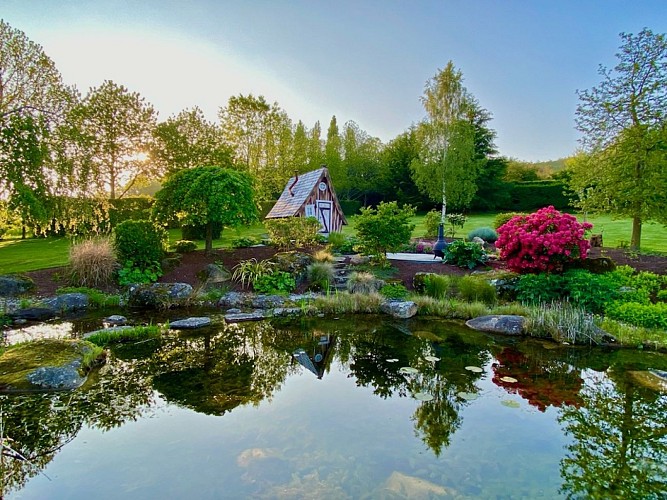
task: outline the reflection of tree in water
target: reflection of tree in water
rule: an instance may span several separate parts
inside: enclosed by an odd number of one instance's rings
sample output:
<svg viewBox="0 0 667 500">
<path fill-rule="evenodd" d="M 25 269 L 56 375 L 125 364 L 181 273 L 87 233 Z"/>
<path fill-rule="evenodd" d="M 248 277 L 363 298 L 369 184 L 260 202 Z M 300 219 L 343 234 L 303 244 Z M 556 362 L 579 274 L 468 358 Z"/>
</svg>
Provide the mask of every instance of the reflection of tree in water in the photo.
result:
<svg viewBox="0 0 667 500">
<path fill-rule="evenodd" d="M 496 356 L 497 361 L 492 364 L 494 373 L 493 382 L 511 393 L 515 393 L 527 400 L 529 404 L 544 412 L 548 406 L 560 407 L 566 405 L 578 406 L 581 402 L 579 394 L 583 381 L 580 375 L 581 371 L 562 359 L 562 354 L 545 349 L 538 344 L 530 343 L 522 343 L 520 347 L 511 346 L 503 348 Z M 507 382 L 500 379 L 504 377 L 512 377 L 518 382 Z"/>
<path fill-rule="evenodd" d="M 561 475 L 564 482 L 560 490 L 570 498 L 617 499 L 654 499 L 667 498 L 667 414 L 664 410 L 667 406 L 667 396 L 647 389 L 635 386 L 620 375 L 612 371 L 609 379 L 604 375 L 595 373 L 589 377 L 581 392 L 583 404 L 579 407 L 569 406 L 562 409 L 559 421 L 564 424 L 565 432 L 575 440 L 567 447 L 568 453 L 561 461 Z"/>
<path fill-rule="evenodd" d="M 208 332 L 203 335 L 173 339 L 158 353 L 153 386 L 169 400 L 206 414 L 222 415 L 241 405 L 251 403 L 256 405 L 279 389 L 288 374 L 291 356 L 270 346 L 270 339 L 276 334 L 269 323 L 256 323 L 251 325 L 243 325 L 242 330 L 236 325 L 230 325 L 217 332 Z"/>
<path fill-rule="evenodd" d="M 459 410 L 464 403 L 457 396 L 457 392 L 477 392 L 474 383 L 481 375 L 464 370 L 467 365 L 484 366 L 491 355 L 478 345 L 466 342 L 458 331 L 447 330 L 421 338 L 390 325 L 383 325 L 364 331 L 357 330 L 354 336 L 347 336 L 338 341 L 349 363 L 350 375 L 356 377 L 357 385 L 374 387 L 374 393 L 384 399 L 396 393 L 402 397 L 426 392 L 434 397 L 431 401 L 422 402 L 414 412 L 415 429 L 426 445 L 438 456 L 444 447 L 449 445 L 451 436 L 461 425 Z M 418 369 L 419 373 L 414 375 L 401 373 L 400 368 L 408 366 Z M 425 356 L 434 356 L 444 360 L 436 362 L 426 360 Z"/>
</svg>

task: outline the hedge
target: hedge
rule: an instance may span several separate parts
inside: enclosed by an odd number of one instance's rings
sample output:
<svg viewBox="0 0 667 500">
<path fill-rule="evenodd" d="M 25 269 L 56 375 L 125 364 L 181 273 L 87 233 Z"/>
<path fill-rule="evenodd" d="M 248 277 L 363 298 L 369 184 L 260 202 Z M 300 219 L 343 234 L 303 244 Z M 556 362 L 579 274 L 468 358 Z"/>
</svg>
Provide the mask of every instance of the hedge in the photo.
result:
<svg viewBox="0 0 667 500">
<path fill-rule="evenodd" d="M 565 184 L 559 181 L 547 180 L 535 181 L 518 182 L 512 183 L 510 192 L 511 206 L 498 208 L 501 210 L 529 212 L 543 207 L 551 205 L 558 209 L 571 209 L 572 198 L 563 193 L 566 189 Z"/>
</svg>

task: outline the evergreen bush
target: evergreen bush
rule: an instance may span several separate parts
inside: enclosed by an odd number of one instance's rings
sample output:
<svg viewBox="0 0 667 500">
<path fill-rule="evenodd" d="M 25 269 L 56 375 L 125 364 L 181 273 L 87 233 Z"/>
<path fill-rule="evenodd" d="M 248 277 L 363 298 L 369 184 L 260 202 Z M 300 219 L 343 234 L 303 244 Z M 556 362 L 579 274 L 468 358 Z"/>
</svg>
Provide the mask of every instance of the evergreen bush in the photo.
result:
<svg viewBox="0 0 667 500">
<path fill-rule="evenodd" d="M 164 256 L 165 245 L 168 239 L 166 231 L 147 220 L 129 220 L 121 223 L 114 229 L 114 244 L 119 261 L 124 263 L 128 261 L 132 262 L 133 266 L 141 269 L 151 267 L 160 262 Z"/>
</svg>

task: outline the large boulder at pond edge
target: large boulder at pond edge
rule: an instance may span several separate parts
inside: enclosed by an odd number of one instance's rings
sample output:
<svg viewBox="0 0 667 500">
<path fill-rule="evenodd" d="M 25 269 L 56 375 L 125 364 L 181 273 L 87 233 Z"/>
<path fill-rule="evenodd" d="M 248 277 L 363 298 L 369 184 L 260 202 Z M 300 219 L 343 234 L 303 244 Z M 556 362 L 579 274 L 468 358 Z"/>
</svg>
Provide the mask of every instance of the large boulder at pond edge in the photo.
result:
<svg viewBox="0 0 667 500">
<path fill-rule="evenodd" d="M 28 292 L 34 288 L 34 282 L 29 278 L 17 275 L 0 275 L 0 296 L 14 296 L 21 295 Z"/>
<path fill-rule="evenodd" d="M 381 303 L 381 311 L 395 318 L 406 319 L 410 318 L 416 315 L 418 308 L 416 303 L 412 301 L 393 300 L 389 300 Z"/>
<path fill-rule="evenodd" d="M 89 306 L 89 299 L 87 295 L 82 293 L 66 293 L 52 298 L 44 299 L 43 302 L 46 306 L 53 309 L 58 312 L 67 312 L 85 309 Z"/>
<path fill-rule="evenodd" d="M 89 366 L 84 366 L 84 359 L 101 350 L 87 341 L 79 340 L 66 340 L 45 339 L 9 347 L 0 357 L 0 392 L 12 392 L 64 390 L 74 390 L 85 382 Z"/>
<path fill-rule="evenodd" d="M 469 328 L 483 332 L 504 334 L 509 335 L 522 335 L 523 331 L 523 326 L 525 319 L 523 316 L 515 315 L 487 315 L 471 319 L 465 322 Z"/>
<path fill-rule="evenodd" d="M 128 306 L 135 307 L 161 309 L 165 309 L 176 306 L 182 306 L 187 304 L 193 294 L 193 290 L 192 286 L 186 283 L 155 283 L 151 284 L 140 284 L 129 286 Z"/>
<path fill-rule="evenodd" d="M 204 289 L 207 290 L 218 288 L 225 285 L 231 278 L 231 273 L 221 265 L 213 263 L 207 265 L 205 269 L 199 272 L 197 276 L 204 284 Z"/>
</svg>

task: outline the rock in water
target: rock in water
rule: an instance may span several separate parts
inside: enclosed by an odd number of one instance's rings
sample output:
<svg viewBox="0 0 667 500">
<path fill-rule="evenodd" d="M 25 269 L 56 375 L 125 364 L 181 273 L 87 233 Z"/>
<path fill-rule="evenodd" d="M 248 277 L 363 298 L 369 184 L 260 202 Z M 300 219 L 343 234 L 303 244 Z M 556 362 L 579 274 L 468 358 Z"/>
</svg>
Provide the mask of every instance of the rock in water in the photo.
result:
<svg viewBox="0 0 667 500">
<path fill-rule="evenodd" d="M 512 315 L 485 315 L 466 321 L 466 325 L 470 328 L 480 331 L 492 333 L 499 333 L 509 335 L 521 335 L 523 332 L 523 324 L 525 320 L 524 316 Z"/>
<path fill-rule="evenodd" d="M 399 498 L 420 499 L 430 499 L 436 497 L 453 496 L 455 491 L 417 477 L 406 475 L 400 472 L 394 471 L 387 480 L 384 485 L 383 491 L 398 495 Z"/>
<path fill-rule="evenodd" d="M 171 329 L 195 329 L 205 327 L 211 325 L 211 319 L 207 317 L 191 317 L 184 319 L 170 322 L 169 327 Z"/>
<path fill-rule="evenodd" d="M 386 313 L 396 318 L 405 319 L 413 317 L 417 312 L 417 306 L 415 302 L 411 301 L 389 300 L 381 304 L 381 310 Z"/>
</svg>

